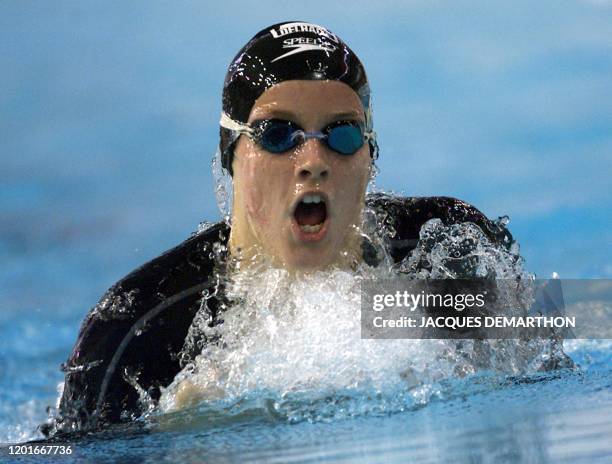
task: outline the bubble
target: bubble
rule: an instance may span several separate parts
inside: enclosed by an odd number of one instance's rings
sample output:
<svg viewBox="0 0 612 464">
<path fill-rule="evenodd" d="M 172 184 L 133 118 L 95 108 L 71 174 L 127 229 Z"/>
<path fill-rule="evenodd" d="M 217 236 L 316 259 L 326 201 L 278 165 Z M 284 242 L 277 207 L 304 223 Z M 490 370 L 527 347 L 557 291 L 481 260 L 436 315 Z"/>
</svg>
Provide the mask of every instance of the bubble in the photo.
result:
<svg viewBox="0 0 612 464">
<path fill-rule="evenodd" d="M 218 147 L 212 160 L 212 171 L 215 184 L 215 195 L 218 207 L 221 213 L 222 218 L 227 224 L 231 224 L 231 217 L 233 194 L 233 186 L 232 179 L 227 170 L 222 166 L 221 157 L 221 152 Z"/>
</svg>

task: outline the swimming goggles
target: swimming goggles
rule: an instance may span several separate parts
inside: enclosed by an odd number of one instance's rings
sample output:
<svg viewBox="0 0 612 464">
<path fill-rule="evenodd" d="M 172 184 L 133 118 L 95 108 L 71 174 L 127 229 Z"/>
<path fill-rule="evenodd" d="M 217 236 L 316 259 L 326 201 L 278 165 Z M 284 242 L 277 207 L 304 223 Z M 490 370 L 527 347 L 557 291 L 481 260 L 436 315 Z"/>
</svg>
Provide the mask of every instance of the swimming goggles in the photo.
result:
<svg viewBox="0 0 612 464">
<path fill-rule="evenodd" d="M 340 154 L 349 156 L 354 154 L 363 146 L 365 142 L 373 138 L 373 132 L 364 130 L 364 124 L 354 121 L 337 121 L 328 125 L 320 131 L 314 132 L 306 132 L 296 124 L 290 121 L 279 119 L 268 119 L 257 121 L 249 125 L 240 123 L 230 118 L 223 112 L 220 125 L 225 128 L 247 136 L 257 143 L 267 151 L 278 154 L 286 152 L 312 138 L 323 140 L 330 149 Z"/>
</svg>

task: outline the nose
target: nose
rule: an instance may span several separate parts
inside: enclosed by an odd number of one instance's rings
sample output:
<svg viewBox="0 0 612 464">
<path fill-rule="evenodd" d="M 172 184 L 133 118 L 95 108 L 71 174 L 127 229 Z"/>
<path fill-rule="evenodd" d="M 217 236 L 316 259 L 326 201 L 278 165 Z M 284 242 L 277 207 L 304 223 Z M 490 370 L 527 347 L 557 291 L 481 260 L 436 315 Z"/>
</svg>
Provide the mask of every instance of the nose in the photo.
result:
<svg viewBox="0 0 612 464">
<path fill-rule="evenodd" d="M 316 139 L 309 139 L 298 148 L 297 160 L 295 169 L 295 173 L 298 178 L 303 181 L 310 180 L 323 180 L 330 176 L 331 170 L 327 160 L 326 148 L 322 142 Z"/>
</svg>

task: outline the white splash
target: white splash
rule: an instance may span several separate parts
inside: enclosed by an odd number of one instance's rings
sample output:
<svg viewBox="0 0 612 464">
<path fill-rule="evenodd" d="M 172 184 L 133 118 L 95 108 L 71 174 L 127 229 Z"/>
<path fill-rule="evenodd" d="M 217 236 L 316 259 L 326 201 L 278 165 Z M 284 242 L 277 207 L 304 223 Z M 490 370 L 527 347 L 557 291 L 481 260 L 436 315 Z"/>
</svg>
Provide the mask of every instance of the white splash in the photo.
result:
<svg viewBox="0 0 612 464">
<path fill-rule="evenodd" d="M 433 219 L 421 230 L 421 243 L 409 259 L 397 268 L 361 266 L 356 272 L 333 270 L 296 277 L 283 270 L 268 267 L 241 271 L 227 282 L 226 294 L 233 303 L 222 316 L 224 323 L 209 328 L 205 317 L 196 318 L 199 326 L 194 328 L 210 340 L 222 340 L 207 345 L 192 363 L 187 366 L 163 392 L 159 409 L 168 412 L 201 402 L 229 399 L 238 400 L 260 392 L 277 399 L 301 397 L 329 398 L 340 392 L 348 392 L 380 395 L 370 406 L 375 408 L 427 402 L 436 391 L 431 384 L 445 379 L 465 376 L 482 369 L 512 374 L 539 370 L 551 352 L 547 341 L 520 342 L 513 340 L 465 341 L 441 340 L 381 340 L 361 339 L 360 308 L 360 284 L 364 278 L 388 278 L 399 270 L 421 278 L 461 278 L 459 259 L 469 260 L 469 270 L 477 276 L 520 277 L 528 280 L 516 248 L 509 250 L 491 244 L 480 230 L 472 224 L 445 226 Z M 417 266 L 424 260 L 429 262 L 429 271 Z M 462 255 L 457 255 L 460 242 Z"/>
</svg>

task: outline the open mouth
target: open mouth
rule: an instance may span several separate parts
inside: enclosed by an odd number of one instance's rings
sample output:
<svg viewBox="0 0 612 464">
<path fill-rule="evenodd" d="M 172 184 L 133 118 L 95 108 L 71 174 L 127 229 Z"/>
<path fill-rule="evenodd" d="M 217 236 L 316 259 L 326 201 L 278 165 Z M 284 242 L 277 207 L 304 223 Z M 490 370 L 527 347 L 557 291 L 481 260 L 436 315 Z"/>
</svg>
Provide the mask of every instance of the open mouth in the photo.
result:
<svg viewBox="0 0 612 464">
<path fill-rule="evenodd" d="M 307 234 L 314 234 L 320 231 L 324 224 L 327 217 L 327 209 L 325 200 L 322 195 L 316 194 L 306 194 L 297 205 L 295 209 L 294 216 L 295 220 L 301 231 Z"/>
</svg>

